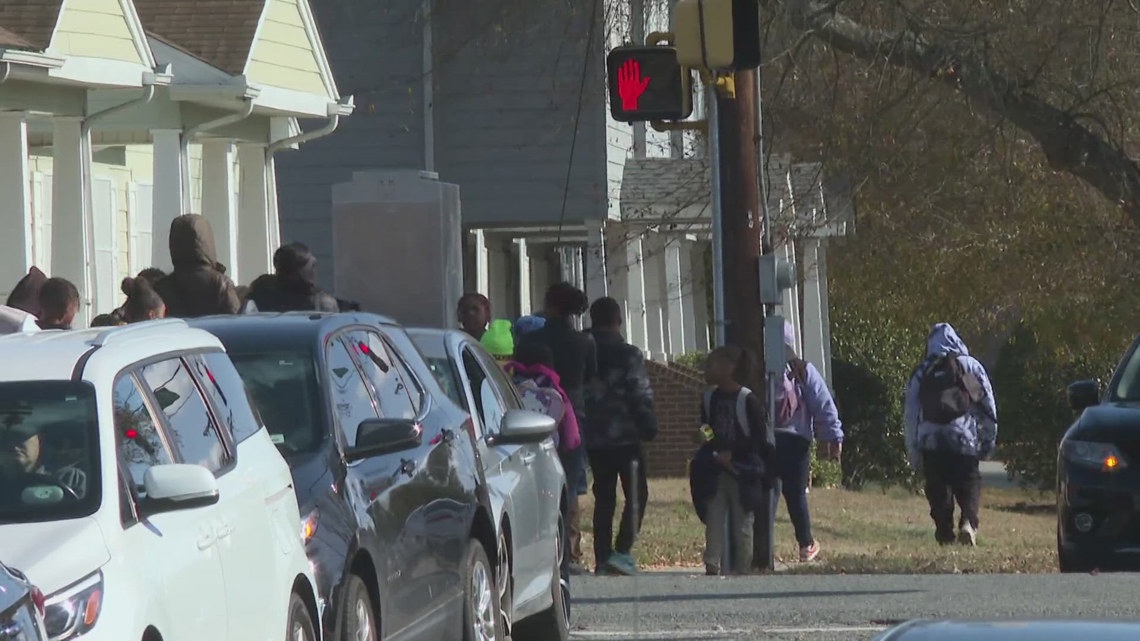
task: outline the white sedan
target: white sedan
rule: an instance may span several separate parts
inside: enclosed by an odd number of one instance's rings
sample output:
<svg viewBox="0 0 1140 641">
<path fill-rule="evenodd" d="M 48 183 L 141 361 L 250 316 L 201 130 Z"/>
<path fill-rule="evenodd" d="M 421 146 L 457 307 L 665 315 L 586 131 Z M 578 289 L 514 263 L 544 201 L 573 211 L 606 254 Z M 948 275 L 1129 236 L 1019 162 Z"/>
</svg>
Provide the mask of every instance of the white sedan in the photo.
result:
<svg viewBox="0 0 1140 641">
<path fill-rule="evenodd" d="M 407 330 L 448 396 L 470 414 L 476 430 L 476 440 L 500 536 L 500 568 L 508 568 L 497 581 L 504 622 L 513 641 L 564 641 L 569 638 L 568 611 L 569 592 L 559 571 L 563 552 L 563 516 L 567 492 L 564 472 L 551 433 L 538 438 L 525 438 L 526 426 L 511 424 L 534 414 L 525 411 L 519 392 L 498 364 L 477 341 L 462 331 L 416 328 Z"/>
</svg>

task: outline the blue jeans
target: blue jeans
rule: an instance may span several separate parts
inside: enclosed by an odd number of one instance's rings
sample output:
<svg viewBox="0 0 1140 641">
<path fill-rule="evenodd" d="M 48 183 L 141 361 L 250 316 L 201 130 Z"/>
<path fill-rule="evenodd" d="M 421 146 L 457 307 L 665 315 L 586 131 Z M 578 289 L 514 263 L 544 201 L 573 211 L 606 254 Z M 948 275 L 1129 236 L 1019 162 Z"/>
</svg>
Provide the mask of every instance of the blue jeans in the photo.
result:
<svg viewBox="0 0 1140 641">
<path fill-rule="evenodd" d="M 775 453 L 777 472 L 790 519 L 793 524 L 797 541 L 800 547 L 806 547 L 814 543 L 807 497 L 807 489 L 810 482 L 810 455 L 811 441 L 791 432 L 775 431 Z"/>
</svg>

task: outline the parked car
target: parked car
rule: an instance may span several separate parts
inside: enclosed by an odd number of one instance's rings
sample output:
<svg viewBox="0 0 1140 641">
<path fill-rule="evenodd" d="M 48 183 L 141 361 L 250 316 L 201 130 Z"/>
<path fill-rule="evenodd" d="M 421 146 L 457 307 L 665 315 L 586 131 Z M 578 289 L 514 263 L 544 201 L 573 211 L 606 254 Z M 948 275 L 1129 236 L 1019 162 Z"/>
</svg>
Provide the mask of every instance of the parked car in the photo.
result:
<svg viewBox="0 0 1140 641">
<path fill-rule="evenodd" d="M 45 598 L 42 592 L 28 581 L 26 576 L 14 569 L 0 563 L 0 641 L 49 641 L 44 625 Z"/>
<path fill-rule="evenodd" d="M 1074 639 L 1095 639 L 1099 641 L 1130 641 L 1140 637 L 1140 623 L 1129 622 L 1062 620 L 1007 620 L 985 621 L 915 620 L 896 626 L 876 637 L 875 641 L 1070 641 Z"/>
<path fill-rule="evenodd" d="M 203 639 L 321 639 L 313 623 L 320 615 L 314 578 L 297 531 L 300 515 L 287 466 L 251 408 L 233 366 L 218 339 L 177 319 L 106 329 L 25 333 L 0 337 L 0 362 L 21 365 L 0 369 L 0 558 L 17 565 L 46 592 L 45 625 L 51 640 L 196 641 Z"/>
<path fill-rule="evenodd" d="M 525 412 L 519 392 L 492 356 L 467 333 L 454 330 L 412 328 L 407 331 L 424 356 L 438 382 L 452 400 L 472 415 L 479 452 L 488 485 L 503 558 L 498 565 L 505 570 L 499 577 L 500 604 L 513 639 L 567 639 L 569 590 L 559 575 L 562 550 L 562 519 L 567 497 L 566 479 L 553 441 L 554 419 L 540 425 Z"/>
<path fill-rule="evenodd" d="M 497 540 L 485 485 L 477 459 L 470 417 L 446 398 L 404 330 L 389 319 L 365 313 L 259 313 L 198 319 L 193 324 L 216 335 L 225 345 L 275 440 L 291 465 L 303 516 L 302 533 L 317 576 L 319 595 L 330 604 L 321 625 L 330 639 L 429 639 L 502 640 L 501 612 L 495 607 Z"/>
<path fill-rule="evenodd" d="M 1057 540 L 1059 564 L 1061 572 L 1083 572 L 1091 570 L 1135 569 L 1140 567 L 1140 430 L 1140 341 L 1139 337 L 1127 351 L 1103 393 L 1095 380 L 1078 381 L 1068 386 L 1068 401 L 1078 416 L 1061 440 L 1058 457 L 1057 508 Z"/>
</svg>

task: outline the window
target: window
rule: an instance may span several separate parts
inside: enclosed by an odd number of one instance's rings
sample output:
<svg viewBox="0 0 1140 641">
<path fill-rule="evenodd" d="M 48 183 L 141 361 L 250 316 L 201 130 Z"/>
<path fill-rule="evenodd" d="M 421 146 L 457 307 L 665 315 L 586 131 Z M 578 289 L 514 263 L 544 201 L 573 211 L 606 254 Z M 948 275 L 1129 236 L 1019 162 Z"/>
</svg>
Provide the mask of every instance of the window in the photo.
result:
<svg viewBox="0 0 1140 641">
<path fill-rule="evenodd" d="M 221 414 L 218 419 L 231 433 L 236 444 L 249 438 L 261 429 L 262 420 L 249 396 L 244 382 L 228 356 L 220 352 L 213 352 L 189 359 L 196 371 L 200 381 L 207 393 L 214 401 Z"/>
<path fill-rule="evenodd" d="M 116 381 L 113 392 L 113 410 L 115 426 L 120 446 L 120 453 L 126 465 L 132 481 L 140 496 L 144 494 L 143 483 L 146 471 L 152 466 L 173 463 L 168 447 L 153 418 L 145 402 L 143 393 L 131 375 L 124 375 Z"/>
<path fill-rule="evenodd" d="M 367 419 L 379 417 L 369 391 L 347 348 L 339 338 L 331 341 L 328 345 L 327 365 L 331 391 L 331 400 L 338 425 L 348 446 L 355 446 L 357 430 L 361 422 Z"/>
<path fill-rule="evenodd" d="M 87 383 L 68 381 L 22 381 L 0 383 L 0 523 L 36 522 L 77 518 L 94 513 L 100 503 L 98 417 L 94 389 Z"/>
<path fill-rule="evenodd" d="M 421 386 L 418 379 L 408 366 L 406 361 L 402 356 L 398 349 L 385 341 L 388 346 L 388 351 L 393 361 L 400 373 L 401 377 L 406 384 L 408 394 L 411 400 L 414 411 L 417 416 L 422 409 L 425 399 L 425 391 Z"/>
<path fill-rule="evenodd" d="M 507 410 L 522 409 L 521 399 L 514 384 L 507 376 L 500 365 L 486 354 L 477 352 L 476 355 L 497 390 L 498 394 Z"/>
<path fill-rule="evenodd" d="M 484 432 L 491 433 L 498 433 L 504 412 L 503 403 L 495 391 L 492 383 L 483 367 L 470 349 L 464 349 L 463 354 L 464 366 L 470 382 L 472 392 L 483 427 Z"/>
<path fill-rule="evenodd" d="M 200 465 L 217 474 L 230 460 L 204 399 L 201 395 L 190 372 L 181 359 L 170 359 L 146 366 L 140 372 L 141 378 L 152 392 L 168 423 L 171 445 L 184 463 Z"/>
<path fill-rule="evenodd" d="M 229 356 L 244 382 L 275 444 L 287 454 L 308 453 L 316 451 L 323 441 L 327 432 L 325 414 L 322 407 L 320 387 L 313 352 L 300 350 L 296 351 L 274 351 L 245 353 L 231 352 Z"/>
<path fill-rule="evenodd" d="M 388 350 L 386 345 L 375 332 L 354 331 L 346 335 L 345 339 L 350 343 L 363 371 L 375 390 L 381 415 L 386 418 L 414 420 L 417 413 L 409 395 L 408 387 Z"/>
</svg>

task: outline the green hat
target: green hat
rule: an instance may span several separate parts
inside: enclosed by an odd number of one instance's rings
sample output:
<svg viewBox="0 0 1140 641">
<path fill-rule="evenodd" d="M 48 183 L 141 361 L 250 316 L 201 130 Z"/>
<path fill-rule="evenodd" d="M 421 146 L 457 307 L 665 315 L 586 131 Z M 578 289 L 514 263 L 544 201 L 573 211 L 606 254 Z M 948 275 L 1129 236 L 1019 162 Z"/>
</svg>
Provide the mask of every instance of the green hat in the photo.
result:
<svg viewBox="0 0 1140 641">
<path fill-rule="evenodd" d="M 488 351 L 492 355 L 496 357 L 511 357 L 514 352 L 514 341 L 511 321 L 502 319 L 492 321 L 480 342 Z"/>
</svg>

